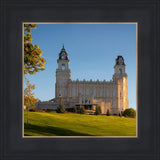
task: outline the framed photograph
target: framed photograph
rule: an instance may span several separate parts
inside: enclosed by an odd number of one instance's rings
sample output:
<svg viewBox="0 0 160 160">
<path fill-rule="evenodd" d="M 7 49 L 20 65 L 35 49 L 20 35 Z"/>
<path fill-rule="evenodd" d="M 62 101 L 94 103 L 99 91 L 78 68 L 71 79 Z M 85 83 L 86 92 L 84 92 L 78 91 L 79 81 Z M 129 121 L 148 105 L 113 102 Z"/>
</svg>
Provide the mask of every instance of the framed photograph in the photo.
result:
<svg viewBox="0 0 160 160">
<path fill-rule="evenodd" d="M 103 159 L 126 160 L 130 159 L 151 160 L 160 160 L 160 130 L 159 93 L 159 17 L 159 1 L 128 1 L 124 0 L 116 1 L 58 1 L 54 0 L 50 1 L 25 1 L 8 1 L 1 0 L 1 55 L 1 72 L 0 128 L 0 159 L 5 160 L 20 159 L 25 160 L 29 159 L 33 160 L 40 159 L 48 160 L 53 159 L 91 159 L 99 160 Z"/>
<path fill-rule="evenodd" d="M 23 132 L 24 138 L 43 137 L 55 138 L 60 137 L 71 138 L 81 138 L 110 137 L 128 137 L 133 138 L 137 137 L 137 126 L 138 122 L 136 112 L 138 113 L 138 108 L 136 102 L 137 77 L 136 68 L 137 47 L 138 23 L 85 23 L 87 22 L 75 23 L 34 23 L 26 22 L 22 24 L 24 32 L 22 33 L 24 41 L 23 45 L 24 69 L 24 94 L 23 125 Z M 67 50 L 65 46 L 69 46 Z"/>
</svg>

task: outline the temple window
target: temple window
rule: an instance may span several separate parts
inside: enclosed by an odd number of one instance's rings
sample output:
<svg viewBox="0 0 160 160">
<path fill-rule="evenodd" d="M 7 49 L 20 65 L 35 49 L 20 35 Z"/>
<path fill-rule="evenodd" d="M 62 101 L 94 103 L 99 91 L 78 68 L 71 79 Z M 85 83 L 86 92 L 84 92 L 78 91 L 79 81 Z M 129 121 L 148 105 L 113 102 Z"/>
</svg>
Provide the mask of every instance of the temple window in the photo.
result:
<svg viewBox="0 0 160 160">
<path fill-rule="evenodd" d="M 122 91 L 120 91 L 120 99 L 122 96 Z"/>
<path fill-rule="evenodd" d="M 72 96 L 75 96 L 75 88 L 72 88 Z"/>
<path fill-rule="evenodd" d="M 65 64 L 62 64 L 62 70 L 65 70 Z"/>
<path fill-rule="evenodd" d="M 65 90 L 65 98 L 67 95 L 67 90 Z"/>
<path fill-rule="evenodd" d="M 65 80 L 65 85 L 67 85 L 68 81 L 69 80 Z"/>
<path fill-rule="evenodd" d="M 113 100 L 112 103 L 113 107 L 115 107 L 115 100 Z"/>
<path fill-rule="evenodd" d="M 60 80 L 59 83 L 60 86 L 62 86 L 62 80 Z"/>
<path fill-rule="evenodd" d="M 119 72 L 121 75 L 122 73 L 122 69 L 120 67 Z"/>
<path fill-rule="evenodd" d="M 86 95 L 89 95 L 89 89 L 86 89 Z"/>
<path fill-rule="evenodd" d="M 115 95 L 115 89 L 113 89 L 112 94 L 114 97 Z"/>
<path fill-rule="evenodd" d="M 82 89 L 79 89 L 79 94 L 82 94 Z"/>
<path fill-rule="evenodd" d="M 100 89 L 100 96 L 101 98 L 103 94 L 102 93 L 102 89 Z"/>
<path fill-rule="evenodd" d="M 107 87 L 106 92 L 106 96 L 109 97 L 109 89 Z"/>
<path fill-rule="evenodd" d="M 96 96 L 96 89 L 93 89 L 93 94 L 95 98 Z"/>
</svg>

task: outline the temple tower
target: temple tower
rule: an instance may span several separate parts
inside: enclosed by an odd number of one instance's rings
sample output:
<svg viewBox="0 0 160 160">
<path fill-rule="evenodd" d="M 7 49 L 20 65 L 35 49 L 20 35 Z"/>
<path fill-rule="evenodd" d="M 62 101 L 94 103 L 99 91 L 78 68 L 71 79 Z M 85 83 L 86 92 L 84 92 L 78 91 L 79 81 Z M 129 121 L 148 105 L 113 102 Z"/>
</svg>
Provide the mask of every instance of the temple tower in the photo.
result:
<svg viewBox="0 0 160 160">
<path fill-rule="evenodd" d="M 111 109 L 113 113 L 115 112 L 117 114 L 121 113 L 126 109 L 128 108 L 128 94 L 127 77 L 128 77 L 125 71 L 126 66 L 124 62 L 124 58 L 122 56 L 118 56 L 115 61 L 114 71 L 113 80 L 116 83 L 117 87 L 117 102 L 115 108 L 112 107 Z"/>
<path fill-rule="evenodd" d="M 59 58 L 57 59 L 58 67 L 56 70 L 56 77 L 55 92 L 55 97 L 58 98 L 60 94 L 63 97 L 67 97 L 68 93 L 68 88 L 67 90 L 68 83 L 71 78 L 71 73 L 69 67 L 69 62 L 70 62 L 68 58 L 68 55 L 65 49 L 64 48 L 64 44 L 63 46 L 60 53 L 59 54 Z"/>
</svg>

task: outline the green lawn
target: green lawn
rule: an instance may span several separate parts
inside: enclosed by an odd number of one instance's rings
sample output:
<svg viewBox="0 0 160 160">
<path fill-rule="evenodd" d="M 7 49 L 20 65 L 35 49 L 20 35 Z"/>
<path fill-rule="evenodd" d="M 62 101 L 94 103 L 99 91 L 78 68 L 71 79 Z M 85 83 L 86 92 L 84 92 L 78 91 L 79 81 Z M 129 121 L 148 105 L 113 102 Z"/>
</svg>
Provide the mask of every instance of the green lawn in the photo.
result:
<svg viewBox="0 0 160 160">
<path fill-rule="evenodd" d="M 132 118 L 127 118 L 115 116 L 95 115 L 88 115 L 69 113 L 65 113 L 65 114 L 50 112 L 51 113 L 41 112 L 29 112 L 29 125 L 26 124 L 27 120 L 27 113 L 25 110 L 24 115 L 24 136 L 136 136 L 136 119 Z"/>
</svg>

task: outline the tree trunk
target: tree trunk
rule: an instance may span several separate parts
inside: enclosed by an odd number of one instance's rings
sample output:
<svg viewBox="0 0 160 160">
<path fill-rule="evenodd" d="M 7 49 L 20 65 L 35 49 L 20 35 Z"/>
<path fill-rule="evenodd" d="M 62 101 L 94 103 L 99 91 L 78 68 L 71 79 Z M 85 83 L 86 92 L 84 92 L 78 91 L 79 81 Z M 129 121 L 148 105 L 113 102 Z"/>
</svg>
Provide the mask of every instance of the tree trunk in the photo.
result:
<svg viewBox="0 0 160 160">
<path fill-rule="evenodd" d="M 29 107 L 27 107 L 27 126 L 29 123 Z"/>
</svg>

